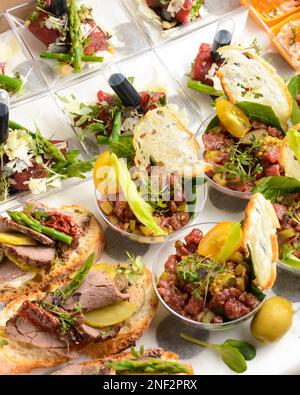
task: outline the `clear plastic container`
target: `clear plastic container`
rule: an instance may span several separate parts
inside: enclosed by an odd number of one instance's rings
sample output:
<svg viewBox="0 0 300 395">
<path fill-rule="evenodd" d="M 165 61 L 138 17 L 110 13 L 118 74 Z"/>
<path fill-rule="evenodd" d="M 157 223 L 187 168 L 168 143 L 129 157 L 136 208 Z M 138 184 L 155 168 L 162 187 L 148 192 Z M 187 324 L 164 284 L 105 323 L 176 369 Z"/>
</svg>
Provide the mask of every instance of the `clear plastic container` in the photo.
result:
<svg viewBox="0 0 300 395">
<path fill-rule="evenodd" d="M 176 240 L 180 240 L 184 241 L 184 237 L 190 233 L 192 229 L 197 228 L 201 230 L 204 235 L 218 223 L 212 222 L 208 222 L 206 223 L 196 223 L 183 229 L 177 233 L 174 237 L 170 237 L 160 248 L 157 253 L 152 270 L 152 279 L 154 288 L 159 299 L 163 306 L 173 315 L 180 319 L 184 325 L 189 325 L 199 329 L 200 330 L 217 331 L 230 329 L 237 326 L 253 317 L 261 307 L 266 298 L 252 311 L 248 314 L 238 319 L 218 324 L 203 323 L 192 320 L 182 316 L 176 312 L 163 300 L 158 291 L 157 287 L 157 283 L 164 271 L 164 265 L 170 255 L 176 254 L 175 243 Z M 266 292 L 266 297 L 267 297 L 270 291 Z"/>
<path fill-rule="evenodd" d="M 124 7 L 135 21 L 143 30 L 153 44 L 159 44 L 166 41 L 175 39 L 203 26 L 209 25 L 221 17 L 229 14 L 234 10 L 243 8 L 238 0 L 221 0 L 217 1 L 211 0 L 206 0 L 205 5 L 201 10 L 201 17 L 185 25 L 180 25 L 165 31 L 161 25 L 160 20 L 150 8 L 146 4 L 146 0 L 121 0 Z"/>
<path fill-rule="evenodd" d="M 107 65 L 102 71 L 95 74 L 91 77 L 84 77 L 79 81 L 65 88 L 54 90 L 55 97 L 59 106 L 65 114 L 71 125 L 74 117 L 65 109 L 70 105 L 66 104 L 64 98 L 71 99 L 71 95 L 75 95 L 77 101 L 81 103 L 93 103 L 97 102 L 97 92 L 100 90 L 110 93 L 114 93 L 108 84 L 108 79 L 111 74 L 117 72 L 121 72 L 127 77 L 134 77 L 134 86 L 138 91 L 149 90 L 158 90 L 162 89 L 167 92 L 168 99 L 168 103 L 177 105 L 179 111 L 185 111 L 189 120 L 189 129 L 194 133 L 196 133 L 202 121 L 201 117 L 194 111 L 187 97 L 169 74 L 164 66 L 156 55 L 154 51 L 150 50 L 127 60 L 121 61 L 113 65 Z M 98 145 L 96 142 L 95 136 L 91 135 L 82 136 L 79 129 L 75 127 L 74 129 L 86 150 L 91 157 L 99 154 L 105 147 Z"/>
<path fill-rule="evenodd" d="M 241 192 L 232 190 L 228 188 L 222 186 L 213 181 L 212 179 L 207 176 L 205 177 L 207 178 L 209 185 L 210 185 L 215 189 L 220 192 L 226 195 L 236 198 L 245 199 L 249 199 L 251 195 L 251 192 Z M 205 132 L 209 124 L 216 114 L 214 113 L 205 120 L 200 127 L 197 134 L 197 139 L 199 143 L 202 147 L 202 154 L 204 153 L 203 148 L 202 136 Z"/>
<path fill-rule="evenodd" d="M 181 233 L 184 227 L 166 236 L 153 236 L 137 235 L 123 230 L 116 226 L 115 224 L 111 223 L 107 216 L 103 211 L 99 205 L 97 200 L 101 200 L 101 193 L 95 189 L 95 200 L 99 213 L 101 217 L 108 226 L 118 233 L 129 238 L 129 239 L 140 243 L 151 244 L 157 244 L 165 242 L 170 239 L 172 239 Z M 197 188 L 197 201 L 195 205 L 195 211 L 194 215 L 190 220 L 187 226 L 197 222 L 199 216 L 205 205 L 207 197 L 207 188 L 206 184 L 203 184 Z"/>
<path fill-rule="evenodd" d="M 55 60 L 43 59 L 39 56 L 40 52 L 46 50 L 46 46 L 40 41 L 26 28 L 25 21 L 35 9 L 36 1 L 30 2 L 8 10 L 8 16 L 16 32 L 28 48 L 35 62 L 38 66 L 47 82 L 50 87 L 64 84 L 73 80 L 84 74 L 88 74 L 103 67 L 107 63 L 111 61 L 117 61 L 124 58 L 130 57 L 150 47 L 148 42 L 138 27 L 129 18 L 120 5 L 119 0 L 110 0 L 110 6 L 108 7 L 98 0 L 79 0 L 77 5 L 84 4 L 93 8 L 93 15 L 95 20 L 101 28 L 111 34 L 110 44 L 114 52 L 103 51 L 96 54 L 104 57 L 104 63 L 85 63 L 84 67 L 81 73 L 72 73 L 67 76 L 63 76 L 58 72 L 56 67 L 57 63 Z"/>
<path fill-rule="evenodd" d="M 211 105 L 211 98 L 207 95 L 188 88 L 187 84 L 190 79 L 189 75 L 191 71 L 191 66 L 197 55 L 199 48 L 202 43 L 208 43 L 212 44 L 218 23 L 217 21 L 209 25 L 199 29 L 174 41 L 165 44 L 157 48 L 157 54 L 169 71 L 171 75 L 174 77 L 181 87 L 190 98 L 196 111 L 205 119 L 213 112 Z M 230 16 L 235 25 L 235 29 L 232 42 L 236 42 L 241 43 L 242 38 L 244 38 L 243 33 L 246 27 L 248 19 L 248 11 L 243 8 L 233 12 Z M 246 35 L 247 45 L 255 38 L 248 35 Z"/>
<path fill-rule="evenodd" d="M 10 120 L 19 124 L 34 132 L 37 126 L 43 136 L 47 137 L 54 140 L 63 140 L 67 142 L 69 150 L 75 149 L 79 149 L 81 153 L 81 159 L 83 160 L 87 159 L 86 154 L 81 146 L 79 145 L 78 140 L 72 129 L 68 124 L 50 94 L 48 93 L 38 96 L 27 102 L 17 103 L 10 108 Z M 5 205 L 16 200 L 21 203 L 27 200 L 37 200 L 57 192 L 58 191 L 66 189 L 85 181 L 86 179 L 72 178 L 71 179 L 63 180 L 60 188 L 49 187 L 46 192 L 36 195 L 29 192 L 21 192 L 10 195 L 6 201 L 0 203 L 0 211 L 4 210 Z M 87 180 L 92 175 L 88 173 L 87 176 Z"/>
<path fill-rule="evenodd" d="M 3 73 L 10 77 L 14 77 L 18 75 L 22 82 L 21 88 L 10 94 L 11 98 L 11 103 L 15 103 L 21 100 L 27 99 L 48 89 L 45 81 L 35 65 L 29 53 L 23 44 L 16 35 L 10 25 L 6 14 L 0 14 L 0 74 Z"/>
<path fill-rule="evenodd" d="M 277 263 L 277 266 L 283 270 L 288 272 L 298 277 L 300 277 L 300 267 L 299 269 L 291 266 L 284 263 L 279 260 Z"/>
</svg>

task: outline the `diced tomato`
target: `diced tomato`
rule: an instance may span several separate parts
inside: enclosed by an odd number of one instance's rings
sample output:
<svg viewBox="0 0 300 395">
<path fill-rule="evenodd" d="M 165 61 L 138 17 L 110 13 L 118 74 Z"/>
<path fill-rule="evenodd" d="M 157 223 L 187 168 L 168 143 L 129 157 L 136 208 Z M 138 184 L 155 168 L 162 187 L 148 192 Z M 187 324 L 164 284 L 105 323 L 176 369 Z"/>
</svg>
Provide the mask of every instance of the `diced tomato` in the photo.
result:
<svg viewBox="0 0 300 395">
<path fill-rule="evenodd" d="M 40 12 L 40 14 L 30 23 L 28 27 L 29 31 L 48 47 L 51 43 L 55 43 L 57 41 L 60 36 L 60 32 L 58 30 L 52 29 L 48 29 L 45 25 L 45 21 L 48 16 L 46 12 Z"/>
<path fill-rule="evenodd" d="M 190 22 L 190 14 L 195 1 L 192 0 L 185 0 L 185 2 L 183 6 L 180 11 L 175 14 L 175 19 L 179 22 L 183 24 L 186 24 Z"/>
<path fill-rule="evenodd" d="M 200 81 L 205 84 L 212 86 L 213 85 L 213 81 L 212 80 L 207 78 L 207 74 L 211 67 L 214 62 L 214 60 L 211 55 L 211 47 L 209 44 L 203 43 L 200 47 L 197 56 L 195 60 L 194 65 L 192 72 L 192 79 L 199 81 Z"/>
<path fill-rule="evenodd" d="M 152 92 L 150 93 L 146 91 L 141 91 L 143 92 L 139 92 L 139 96 L 140 95 L 142 100 L 141 103 L 141 107 L 146 111 L 148 111 L 157 108 L 159 105 L 159 100 L 162 99 L 165 101 L 166 101 L 166 94 L 163 92 Z"/>
<path fill-rule="evenodd" d="M 104 102 L 109 103 L 111 99 L 111 95 L 107 93 L 103 92 L 105 91 L 100 90 L 100 92 L 99 90 L 97 94 L 98 100 L 98 101 L 100 104 Z"/>
<path fill-rule="evenodd" d="M 15 190 L 20 191 L 25 191 L 29 190 L 28 184 L 25 183 L 31 178 L 44 178 L 48 177 L 48 171 L 41 165 L 33 162 L 33 166 L 21 172 L 16 173 L 12 176 L 13 180 L 17 183 L 12 185 Z"/>
<path fill-rule="evenodd" d="M 109 45 L 108 41 L 108 37 L 106 33 L 101 30 L 94 20 L 90 20 L 86 23 L 91 26 L 92 30 L 91 34 L 89 35 L 88 42 L 85 46 L 84 49 L 84 54 L 88 56 L 89 55 L 93 55 L 98 51 L 103 51 L 107 49 Z"/>
</svg>

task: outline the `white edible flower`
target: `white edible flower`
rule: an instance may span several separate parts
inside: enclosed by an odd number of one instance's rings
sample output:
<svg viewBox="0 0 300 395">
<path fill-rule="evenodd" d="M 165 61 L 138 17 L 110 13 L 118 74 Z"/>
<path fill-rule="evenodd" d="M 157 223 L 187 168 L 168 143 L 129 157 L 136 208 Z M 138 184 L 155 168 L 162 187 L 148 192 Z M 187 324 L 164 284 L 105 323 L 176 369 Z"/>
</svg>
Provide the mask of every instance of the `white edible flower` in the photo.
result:
<svg viewBox="0 0 300 395">
<path fill-rule="evenodd" d="M 15 173 L 17 173 L 21 172 L 31 166 L 31 163 L 28 164 L 21 160 L 17 159 L 14 160 L 9 162 L 5 164 L 4 169 L 5 174 L 6 174 L 9 176 Z"/>
<path fill-rule="evenodd" d="M 30 178 L 28 182 L 27 183 L 29 188 L 32 193 L 36 195 L 47 191 L 47 178 Z"/>
<path fill-rule="evenodd" d="M 31 160 L 33 152 L 36 149 L 35 142 L 28 132 L 24 130 L 11 130 L 8 135 L 8 138 L 4 146 L 4 151 L 8 157 L 9 161 L 14 161 L 12 160 L 18 159 L 25 162 L 29 168 L 31 164 Z"/>
</svg>

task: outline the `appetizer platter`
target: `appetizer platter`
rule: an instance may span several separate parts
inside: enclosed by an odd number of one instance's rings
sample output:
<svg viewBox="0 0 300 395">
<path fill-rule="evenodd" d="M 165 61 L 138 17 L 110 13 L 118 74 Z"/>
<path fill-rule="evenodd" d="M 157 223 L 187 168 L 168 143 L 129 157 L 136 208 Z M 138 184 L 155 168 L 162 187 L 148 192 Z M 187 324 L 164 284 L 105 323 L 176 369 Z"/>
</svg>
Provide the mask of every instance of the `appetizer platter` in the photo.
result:
<svg viewBox="0 0 300 395">
<path fill-rule="evenodd" d="M 300 344 L 299 337 L 300 215 L 300 79 L 271 47 L 267 34 L 258 33 L 247 12 L 231 0 L 218 16 L 214 1 L 165 1 L 125 2 L 114 0 L 105 5 L 89 0 L 77 1 L 45 0 L 10 9 L 5 15 L 19 44 L 27 50 L 40 77 L 46 80 L 45 90 L 11 104 L 5 85 L 0 88 L 1 188 L 0 229 L 0 374 L 96 375 L 157 374 L 182 375 L 198 374 L 298 374 Z M 149 8 L 147 12 L 132 17 L 132 4 Z M 144 27 L 156 25 L 156 39 Z"/>
<path fill-rule="evenodd" d="M 129 57 L 144 50 L 149 47 L 147 41 L 140 33 L 138 28 L 127 17 L 121 7 L 117 7 L 114 13 L 109 12 L 104 4 L 99 5 L 97 1 L 93 0 L 80 1 L 82 0 L 61 0 L 56 2 L 42 0 L 29 2 L 21 6 L 10 10 L 9 15 L 10 21 L 18 35 L 27 47 L 47 82 L 51 86 L 65 83 L 80 76 L 102 68 L 107 63 Z"/>
<path fill-rule="evenodd" d="M 230 16 L 232 12 L 237 8 L 241 8 L 238 0 L 220 0 L 217 6 L 214 1 L 208 0 L 126 0 L 122 0 L 123 6 L 139 25 L 154 44 L 162 43 L 171 39 L 179 37 L 195 29 L 212 23 L 218 19 L 220 15 L 224 16 L 226 15 Z"/>
</svg>

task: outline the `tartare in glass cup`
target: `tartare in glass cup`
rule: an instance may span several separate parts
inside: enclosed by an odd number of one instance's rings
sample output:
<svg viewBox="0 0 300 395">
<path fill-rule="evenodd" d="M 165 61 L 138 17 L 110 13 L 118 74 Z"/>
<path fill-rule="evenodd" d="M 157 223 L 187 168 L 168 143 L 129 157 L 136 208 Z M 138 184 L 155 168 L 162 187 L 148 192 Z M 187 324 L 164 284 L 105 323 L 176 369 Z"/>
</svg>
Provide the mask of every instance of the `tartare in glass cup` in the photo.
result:
<svg viewBox="0 0 300 395">
<path fill-rule="evenodd" d="M 276 277 L 276 256 L 266 254 L 265 261 L 260 250 L 259 239 L 267 249 L 275 253 L 276 241 L 272 247 L 272 239 L 276 238 L 276 216 L 272 205 L 262 195 L 258 194 L 251 197 L 252 204 L 247 208 L 244 228 L 238 222 L 201 223 L 186 227 L 179 233 L 165 242 L 159 250 L 153 267 L 152 276 L 154 287 L 161 303 L 173 314 L 187 324 L 206 330 L 224 330 L 242 323 L 255 315 L 272 286 Z M 259 230 L 263 220 L 266 225 L 267 237 L 262 239 Z M 261 218 L 257 218 L 256 210 L 263 207 L 266 213 L 261 213 Z M 270 215 L 272 219 L 268 221 L 264 215 Z M 247 248 L 251 251 L 252 262 L 250 259 Z M 258 224 L 254 233 L 250 230 Z M 265 276 L 264 270 L 269 274 Z"/>
<path fill-rule="evenodd" d="M 154 212 L 153 218 L 160 224 L 165 223 L 162 234 L 155 234 L 137 218 L 127 201 L 119 196 L 114 200 L 108 199 L 108 195 L 102 193 L 95 187 L 95 197 L 98 210 L 102 218 L 109 227 L 120 234 L 140 243 L 153 244 L 162 243 L 170 237 L 175 237 L 183 227 L 196 221 L 199 213 L 203 210 L 207 197 L 207 188 L 206 184 L 200 181 L 192 192 L 193 196 L 196 200 L 188 203 L 184 212 L 180 206 L 177 201 L 174 213 L 169 211 L 160 215 L 159 212 Z M 172 201 L 167 206 L 175 205 Z M 174 227 L 170 227 L 170 223 L 174 223 Z M 155 205 L 155 201 L 150 203 Z M 162 202 L 163 206 L 167 202 Z"/>
<path fill-rule="evenodd" d="M 203 151 L 203 159 L 212 166 L 206 173 L 210 183 L 217 190 L 230 196 L 245 199 L 249 199 L 255 186 L 262 178 L 270 176 L 279 176 L 285 174 L 283 163 L 281 163 L 281 151 L 284 144 L 285 133 L 274 126 L 269 126 L 262 122 L 251 120 L 236 106 L 225 99 L 219 98 L 217 102 L 223 102 L 224 106 L 224 111 L 228 111 L 228 115 L 232 111 L 238 111 L 238 120 L 244 129 L 237 129 L 240 131 L 235 135 L 235 130 L 229 132 L 216 115 L 211 115 L 201 126 L 198 132 L 198 138 L 202 140 L 204 146 Z M 232 108 L 226 109 L 227 106 Z"/>
<path fill-rule="evenodd" d="M 96 197 L 98 206 L 108 223 L 125 235 L 135 235 L 137 240 L 144 242 L 162 242 L 171 234 L 190 223 L 197 213 L 201 211 L 204 205 L 206 197 L 206 189 L 203 185 L 205 180 L 203 176 L 208 165 L 200 159 L 200 148 L 194 134 L 187 129 L 180 113 L 171 108 L 165 107 L 152 109 L 139 119 L 129 140 L 124 144 L 115 127 L 109 141 L 109 149 L 99 156 L 94 167 L 94 181 L 97 191 Z"/>
</svg>

